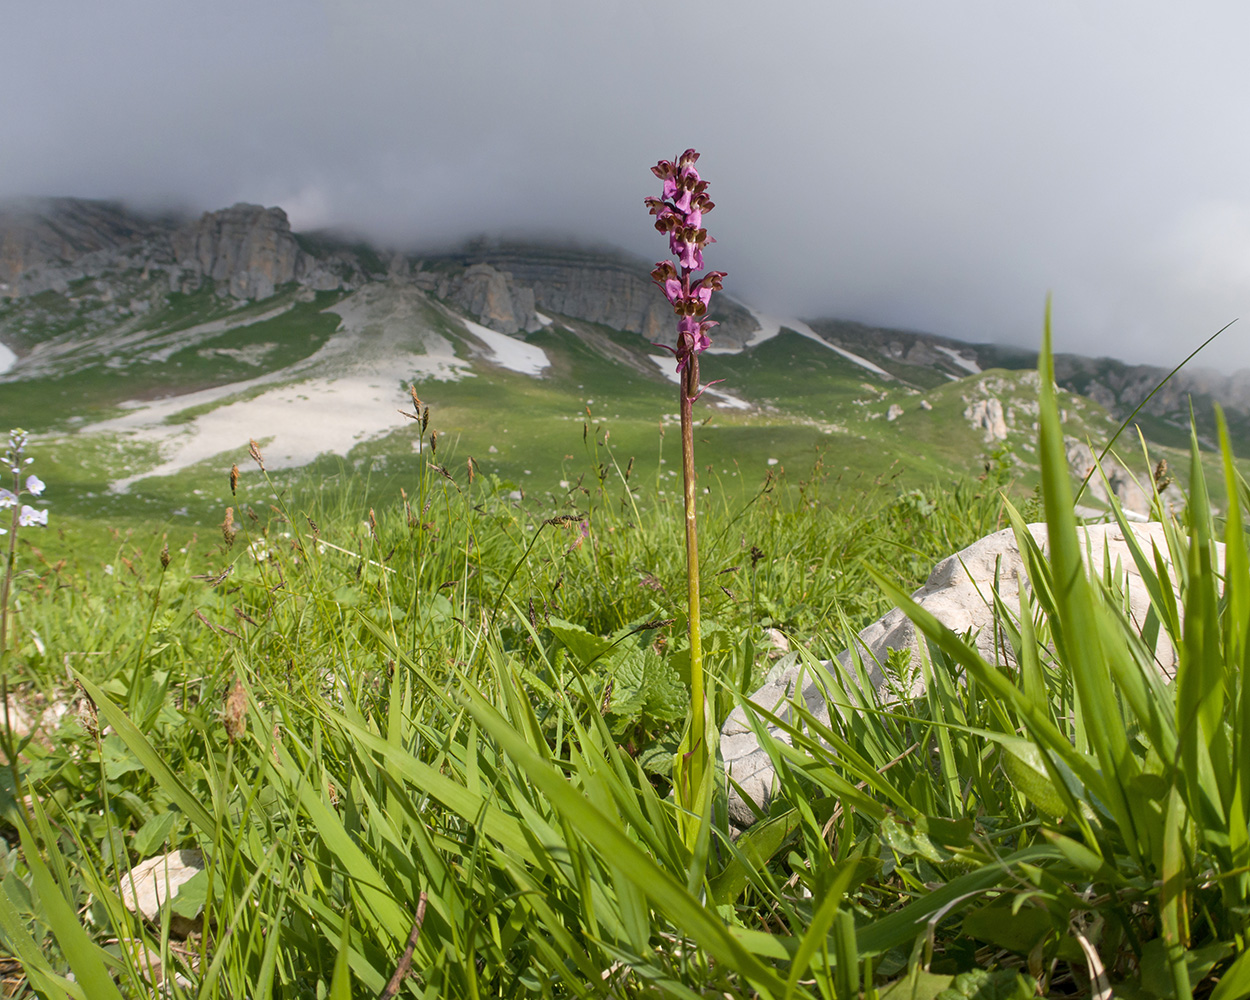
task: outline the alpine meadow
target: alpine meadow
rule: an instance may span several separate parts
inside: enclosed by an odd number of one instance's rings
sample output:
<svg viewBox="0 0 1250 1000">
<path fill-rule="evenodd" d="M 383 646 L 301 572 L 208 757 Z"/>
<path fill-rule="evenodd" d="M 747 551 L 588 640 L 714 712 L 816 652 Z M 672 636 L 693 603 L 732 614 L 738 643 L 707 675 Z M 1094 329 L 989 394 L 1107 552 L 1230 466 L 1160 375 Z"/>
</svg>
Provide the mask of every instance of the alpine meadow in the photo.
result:
<svg viewBox="0 0 1250 1000">
<path fill-rule="evenodd" d="M 833 319 L 771 317 L 739 300 L 708 233 L 716 168 L 692 149 L 639 173 L 638 226 L 655 225 L 658 263 L 576 242 L 481 239 L 416 254 L 325 231 L 294 233 L 283 210 L 242 203 L 196 217 L 73 198 L 6 201 L 0 216 L 0 423 L 9 433 L 0 502 L 5 557 L 0 604 L 0 965 L 5 996 L 58 998 L 697 998 L 973 1000 L 1044 997 L 1243 999 L 1250 986 L 1250 552 L 1245 531 L 1250 396 L 1243 378 L 1053 353 L 1050 305 L 1038 302 L 1038 352 Z"/>
</svg>

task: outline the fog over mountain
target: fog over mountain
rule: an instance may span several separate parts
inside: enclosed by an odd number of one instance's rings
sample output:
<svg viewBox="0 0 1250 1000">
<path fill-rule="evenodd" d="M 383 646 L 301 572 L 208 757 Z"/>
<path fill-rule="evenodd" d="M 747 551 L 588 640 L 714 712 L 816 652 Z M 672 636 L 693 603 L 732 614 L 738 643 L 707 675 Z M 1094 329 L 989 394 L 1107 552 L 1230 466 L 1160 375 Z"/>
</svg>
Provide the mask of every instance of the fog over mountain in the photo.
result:
<svg viewBox="0 0 1250 1000">
<path fill-rule="evenodd" d="M 8 6 L 0 47 L 0 196 L 68 195 L 201 210 L 245 201 L 284 206 L 295 228 L 346 227 L 395 246 L 446 244 L 477 234 L 565 235 L 586 245 L 608 244 L 658 259 L 665 250 L 641 203 L 655 186 L 648 166 L 693 144 L 717 205 L 709 264 L 730 272 L 727 288 L 747 302 L 788 315 L 833 316 L 984 341 L 1036 346 L 1045 294 L 1054 292 L 1057 349 L 1159 364 L 1175 362 L 1227 321 L 1244 316 L 1201 360 L 1218 368 L 1250 366 L 1244 323 L 1250 322 L 1250 140 L 1241 106 L 1250 70 L 1239 48 L 1250 33 L 1250 9 L 1234 3 L 920 3 L 635 4 L 574 2 L 162 4 L 122 1 Z"/>
</svg>

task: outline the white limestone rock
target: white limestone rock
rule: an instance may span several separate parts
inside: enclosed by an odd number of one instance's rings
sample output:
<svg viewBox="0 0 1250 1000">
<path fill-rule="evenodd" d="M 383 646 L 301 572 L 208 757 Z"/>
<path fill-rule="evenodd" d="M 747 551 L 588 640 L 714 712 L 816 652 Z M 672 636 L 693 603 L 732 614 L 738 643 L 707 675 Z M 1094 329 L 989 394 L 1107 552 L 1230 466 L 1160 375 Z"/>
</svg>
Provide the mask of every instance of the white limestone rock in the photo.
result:
<svg viewBox="0 0 1250 1000">
<path fill-rule="evenodd" d="M 1006 529 L 985 537 L 937 564 L 924 585 L 911 598 L 955 633 L 972 632 L 980 654 L 990 662 L 1007 660 L 1011 651 L 994 649 L 992 593 L 996 572 L 999 580 L 998 594 L 1007 608 L 1018 610 L 1021 582 L 1027 583 L 1024 564 L 1012 530 Z M 768 756 L 749 727 L 741 707 L 731 714 L 722 728 L 720 747 L 728 772 L 755 803 L 765 809 L 773 793 L 775 775 Z M 920 637 L 910 619 L 897 608 L 858 633 L 858 648 L 871 684 L 886 701 L 890 693 L 881 666 L 887 662 L 891 650 L 907 650 L 917 668 Z M 1118 524 L 1099 524 L 1078 529 L 1086 545 L 1086 562 L 1093 574 L 1102 574 L 1105 546 L 1114 568 L 1122 568 L 1133 622 L 1144 623 L 1150 606 L 1149 597 Z M 788 720 L 790 698 L 797 692 L 812 713 L 826 723 L 830 714 L 820 687 L 796 656 L 782 659 L 764 684 L 749 697 L 752 702 Z M 1132 525 L 1138 543 L 1149 557 L 1154 547 L 1169 561 L 1163 525 L 1156 522 Z M 1162 630 L 1156 646 L 1156 660 L 1167 675 L 1175 673 L 1177 654 Z M 728 813 L 735 824 L 746 826 L 754 821 L 754 812 L 732 789 Z M 1045 551 L 1046 525 L 1033 523 L 1028 529 Z M 917 679 L 908 693 L 913 698 L 923 694 L 923 682 Z M 1223 572 L 1223 544 L 1217 544 L 1218 571 Z M 839 655 L 839 662 L 848 666 L 852 656 L 848 649 Z M 785 738 L 776 728 L 770 729 L 774 736 Z"/>
<path fill-rule="evenodd" d="M 1008 431 L 1002 403 L 997 397 L 981 398 L 970 403 L 964 412 L 964 417 L 969 420 L 973 427 L 984 432 L 985 443 L 1007 439 Z"/>
<path fill-rule="evenodd" d="M 122 902 L 130 910 L 140 914 L 151 923 L 160 924 L 162 908 L 174 898 L 182 887 L 205 868 L 202 852 L 194 849 L 184 849 L 150 858 L 136 865 L 122 880 Z M 182 939 L 198 928 L 201 918 L 190 920 L 174 912 L 171 921 L 171 933 Z"/>
<path fill-rule="evenodd" d="M 1144 518 L 1150 514 L 1151 497 L 1130 472 L 1113 459 L 1106 457 L 1101 462 L 1102 474 L 1098 473 L 1096 457 L 1088 444 L 1072 437 L 1066 437 L 1065 449 L 1069 467 L 1077 482 L 1088 480 L 1086 491 L 1094 498 L 1109 506 L 1109 497 L 1106 487 L 1108 483 L 1124 511 L 1129 515 Z"/>
</svg>

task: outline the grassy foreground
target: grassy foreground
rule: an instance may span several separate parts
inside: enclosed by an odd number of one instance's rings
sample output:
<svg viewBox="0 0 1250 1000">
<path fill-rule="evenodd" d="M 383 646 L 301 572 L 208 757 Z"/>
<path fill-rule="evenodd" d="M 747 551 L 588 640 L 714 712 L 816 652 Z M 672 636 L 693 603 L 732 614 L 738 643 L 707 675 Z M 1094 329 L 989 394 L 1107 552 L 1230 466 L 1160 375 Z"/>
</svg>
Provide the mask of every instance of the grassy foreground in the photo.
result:
<svg viewBox="0 0 1250 1000">
<path fill-rule="evenodd" d="M 1246 934 L 1250 913 L 1250 702 L 1241 683 L 1250 641 L 1250 567 L 1240 511 L 1247 499 L 1225 439 L 1226 560 L 1217 576 L 1213 524 L 1195 444 L 1189 523 L 1171 526 L 1168 553 L 1141 553 L 1137 566 L 1156 597 L 1146 636 L 1166 631 L 1182 654 L 1177 678 L 1167 684 L 1123 610 L 1115 578 L 1085 580 L 1056 400 L 1044 388 L 1040 413 L 1041 499 L 1052 541 L 1049 559 L 1027 544 L 1034 587 L 1024 608 L 998 608 L 1010 664 L 984 663 L 970 644 L 912 610 L 930 642 L 923 699 L 885 703 L 836 666 L 826 680 L 835 711 L 826 726 L 798 704 L 786 744 L 766 737 L 781 783 L 768 814 L 739 837 L 724 821 L 723 786 L 692 852 L 681 836 L 668 779 L 686 708 L 678 499 L 637 488 L 607 452 L 555 512 L 515 499 L 489 477 L 427 465 L 398 506 L 373 511 L 345 496 L 331 509 L 266 487 L 223 525 L 221 542 L 161 557 L 160 539 L 119 541 L 111 568 L 40 561 L 25 548 L 3 677 L 27 704 L 74 695 L 75 711 L 50 731 L 4 741 L 0 927 L 13 993 L 55 997 L 852 997 L 1207 996 L 1225 1000 L 1250 994 Z M 717 726 L 773 665 L 767 628 L 783 630 L 810 669 L 922 580 L 936 560 L 1021 517 L 1005 498 L 1006 472 L 992 469 L 985 480 L 899 494 L 891 484 L 849 489 L 817 466 L 807 478 L 768 480 L 745 502 L 707 494 L 703 524 L 704 640 Z M 154 924 L 129 913 L 121 902 L 135 862 L 176 849 L 200 850 L 207 866 Z M 1162 557 L 1179 568 L 1181 599 L 1160 578 Z"/>
</svg>

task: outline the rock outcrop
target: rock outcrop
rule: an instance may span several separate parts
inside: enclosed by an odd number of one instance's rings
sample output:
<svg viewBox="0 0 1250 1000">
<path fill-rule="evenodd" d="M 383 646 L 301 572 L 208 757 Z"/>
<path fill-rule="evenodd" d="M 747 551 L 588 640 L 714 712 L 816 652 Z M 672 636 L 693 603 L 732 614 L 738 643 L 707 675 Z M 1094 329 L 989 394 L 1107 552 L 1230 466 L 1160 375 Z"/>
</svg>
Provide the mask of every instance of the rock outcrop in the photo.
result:
<svg viewBox="0 0 1250 1000">
<path fill-rule="evenodd" d="M 302 263 L 302 253 L 290 229 L 289 222 L 283 209 L 244 204 L 237 204 L 228 209 L 204 213 L 200 219 L 180 227 L 171 235 L 170 240 L 177 265 L 195 275 L 226 283 L 230 296 L 240 299 L 263 299 L 272 296 L 277 286 L 294 281 Z"/>
<path fill-rule="evenodd" d="M 985 443 L 1006 440 L 1008 433 L 1002 402 L 996 397 L 977 399 L 970 403 L 963 414 L 975 429 L 983 431 Z"/>
<path fill-rule="evenodd" d="M 161 234 L 161 226 L 129 212 L 119 204 L 67 198 L 19 200 L 0 205 L 0 296 L 34 295 L 47 290 L 65 291 L 69 281 L 82 275 L 68 266 L 89 254 L 133 246 Z"/>
<path fill-rule="evenodd" d="M 121 899 L 127 909 L 140 915 L 151 923 L 160 925 L 163 911 L 184 885 L 205 869 L 203 854 L 197 849 L 183 849 L 150 858 L 134 866 L 122 880 Z M 171 916 L 171 933 L 180 938 L 184 938 L 201 927 L 202 921 L 199 916 L 189 919 L 175 912 Z"/>
<path fill-rule="evenodd" d="M 449 299 L 478 319 L 485 327 L 510 335 L 523 331 L 532 332 L 542 327 L 535 310 L 535 294 L 534 289 L 516 286 L 510 273 L 499 271 L 487 263 L 472 264 L 460 275 L 447 281 L 439 290 L 442 297 Z"/>
<path fill-rule="evenodd" d="M 955 633 L 971 633 L 981 655 L 989 662 L 1011 662 L 1011 649 L 996 646 L 992 601 L 995 578 L 999 580 L 998 594 L 1007 609 L 1018 610 L 1021 585 L 1028 586 L 1025 565 L 1011 529 L 990 535 L 937 564 L 924 585 L 911 598 Z M 870 683 L 882 701 L 920 697 L 924 692 L 919 666 L 920 637 L 910 619 L 897 608 L 860 632 L 856 643 Z M 722 728 L 721 750 L 728 772 L 756 804 L 766 809 L 773 792 L 775 775 L 767 752 L 762 748 L 739 707 L 729 717 Z M 1086 548 L 1088 569 L 1093 576 L 1102 575 L 1105 550 L 1113 567 L 1122 566 L 1132 621 L 1145 623 L 1151 602 L 1119 526 L 1103 524 L 1079 529 Z M 768 681 L 750 696 L 751 701 L 785 719 L 790 716 L 789 700 L 797 694 L 811 712 L 827 723 L 830 717 L 822 686 L 794 656 L 781 660 Z M 1155 547 L 1167 562 L 1168 550 L 1161 523 L 1132 525 L 1137 541 L 1149 557 Z M 890 682 L 882 669 L 894 649 L 907 652 L 911 662 L 911 681 L 899 692 L 897 678 Z M 1162 631 L 1156 641 L 1155 656 L 1160 669 L 1169 676 L 1175 672 L 1178 654 Z M 736 792 L 730 792 L 730 818 L 741 827 L 754 821 L 754 812 Z M 1045 548 L 1046 525 L 1028 525 L 1033 537 Z M 1217 544 L 1217 572 L 1223 572 L 1223 544 Z M 852 652 L 846 649 L 837 659 L 844 666 L 851 664 Z M 771 734 L 784 740 L 784 735 L 774 727 Z"/>
<path fill-rule="evenodd" d="M 1070 471 L 1078 482 L 1085 482 L 1087 478 L 1086 492 L 1101 503 L 1109 505 L 1108 485 L 1127 515 L 1145 518 L 1150 514 L 1151 496 L 1128 470 L 1111 458 L 1104 458 L 1101 463 L 1102 475 L 1098 473 L 1096 457 L 1088 444 L 1068 436 L 1065 440 L 1065 449 Z"/>
<path fill-rule="evenodd" d="M 646 265 L 624 257 L 601 252 L 530 248 L 523 251 L 504 248 L 482 250 L 468 256 L 475 262 L 483 262 L 512 275 L 514 286 L 533 289 L 535 308 L 547 312 L 642 335 L 650 343 L 674 344 L 676 326 L 672 310 L 653 284 Z M 711 334 L 719 346 L 742 348 L 760 326 L 750 311 L 723 295 L 714 298 L 711 318 L 721 323 Z"/>
<path fill-rule="evenodd" d="M 169 291 L 192 292 L 206 280 L 215 281 L 223 292 L 237 299 L 262 299 L 271 296 L 279 286 L 293 281 L 314 290 L 355 287 L 361 276 L 358 260 L 340 250 L 318 258 L 302 250 L 282 209 L 240 204 L 220 211 L 204 213 L 197 221 L 145 217 L 118 204 L 77 199 L 45 199 L 0 205 L 0 297 L 30 297 L 46 290 L 68 294 L 71 283 L 85 278 L 104 279 L 104 286 L 93 293 L 109 298 L 111 285 L 125 286 L 118 278 L 129 271 L 148 276 L 154 271 L 167 273 Z"/>
</svg>

